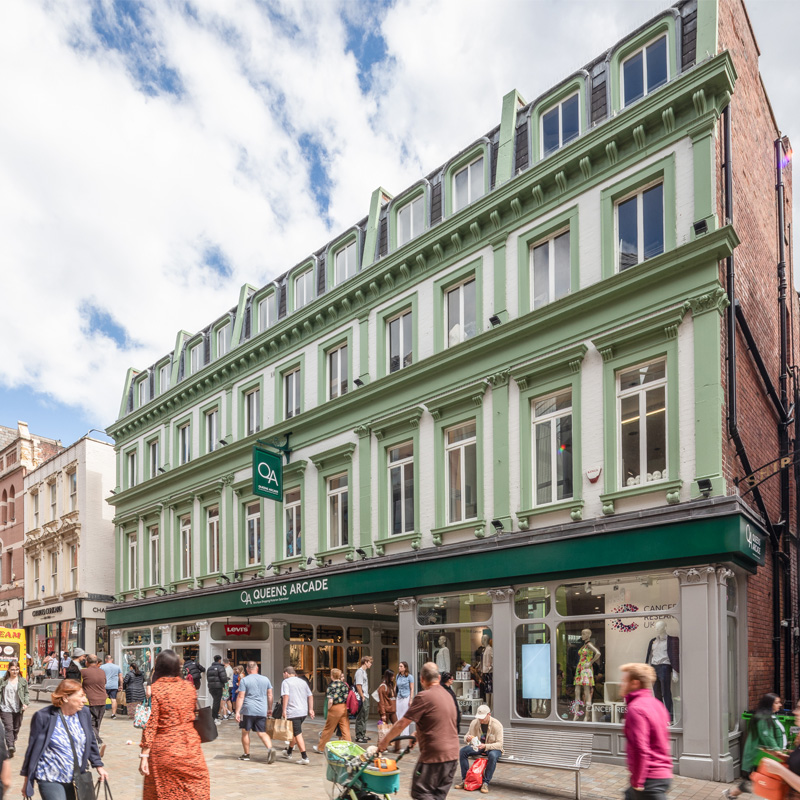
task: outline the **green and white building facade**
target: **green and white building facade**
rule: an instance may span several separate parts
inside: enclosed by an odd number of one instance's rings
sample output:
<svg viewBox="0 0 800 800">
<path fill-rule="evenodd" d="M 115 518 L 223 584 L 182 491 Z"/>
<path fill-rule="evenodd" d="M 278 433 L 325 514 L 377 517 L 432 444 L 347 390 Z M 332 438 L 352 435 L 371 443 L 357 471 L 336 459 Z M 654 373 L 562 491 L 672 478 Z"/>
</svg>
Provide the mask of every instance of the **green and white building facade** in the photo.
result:
<svg viewBox="0 0 800 800">
<path fill-rule="evenodd" d="M 731 56 L 717 47 L 718 8 L 690 0 L 665 13 L 531 104 L 514 91 L 503 98 L 500 124 L 400 195 L 376 189 L 366 218 L 265 287 L 242 286 L 236 305 L 198 333 L 179 332 L 172 352 L 146 370 L 129 370 L 118 419 L 108 430 L 116 441 L 118 484 L 114 495 L 118 600 L 106 611 L 115 657 L 148 665 L 161 648 L 174 647 L 208 664 L 215 654 L 257 659 L 274 682 L 289 662 L 310 680 L 319 710 L 332 666 L 353 672 L 362 653 L 374 655 L 373 682 L 384 668 L 433 660 L 457 675 L 456 689 L 467 716 L 485 699 L 506 727 L 592 728 L 598 758 L 623 759 L 619 665 L 644 659 L 661 620 L 680 648 L 671 678 L 674 758 L 681 774 L 729 780 L 738 756 L 738 720 L 747 698 L 747 578 L 764 562 L 764 533 L 757 517 L 737 495 L 723 469 L 724 399 L 721 337 L 726 297 L 718 265 L 739 243 L 735 228 L 719 218 L 715 154 L 720 134 L 719 117 L 734 91 L 736 73 Z M 290 447 L 283 469 L 282 503 L 253 495 L 253 450 L 259 439 Z M 589 705 L 574 679 L 586 629 L 599 653 Z"/>
</svg>

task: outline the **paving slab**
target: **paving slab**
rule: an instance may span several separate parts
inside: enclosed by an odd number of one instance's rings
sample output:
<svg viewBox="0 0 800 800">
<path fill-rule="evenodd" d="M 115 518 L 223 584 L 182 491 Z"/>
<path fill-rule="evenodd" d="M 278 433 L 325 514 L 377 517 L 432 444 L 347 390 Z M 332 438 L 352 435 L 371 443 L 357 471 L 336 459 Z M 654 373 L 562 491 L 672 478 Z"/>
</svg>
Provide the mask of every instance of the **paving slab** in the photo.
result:
<svg viewBox="0 0 800 800">
<path fill-rule="evenodd" d="M 218 740 L 203 746 L 211 777 L 211 800 L 260 800 L 265 797 L 286 800 L 307 800 L 330 797 L 330 785 L 325 779 L 325 757 L 309 751 L 310 766 L 296 764 L 299 755 L 295 750 L 292 763 L 278 757 L 273 765 L 266 764 L 266 750 L 256 736 L 251 736 L 251 762 L 239 762 L 238 757 L 242 752 L 239 729 L 233 720 L 220 724 Z M 513 800 L 575 798 L 575 773 L 499 764 L 488 795 L 452 790 L 448 800 L 485 797 L 497 800 Z M 138 800 L 142 797 L 143 779 L 138 773 L 140 733 L 126 716 L 111 720 L 107 713 L 100 732 L 107 746 L 104 760 L 109 774 L 114 800 Z M 582 800 L 619 800 L 628 784 L 628 776 L 625 767 L 598 763 L 582 772 Z M 677 776 L 674 781 L 668 800 L 718 800 L 726 785 Z M 25 752 L 32 713 L 46 704 L 34 702 L 26 713 L 18 743 L 17 754 L 12 762 L 12 772 L 17 776 Z M 413 753 L 402 761 L 399 800 L 408 799 L 411 776 L 417 756 Z M 315 744 L 323 723 L 307 721 L 304 726 L 307 745 Z M 22 779 L 14 777 L 9 797 L 18 797 Z M 373 729 L 370 733 L 374 741 L 377 735 Z"/>
</svg>

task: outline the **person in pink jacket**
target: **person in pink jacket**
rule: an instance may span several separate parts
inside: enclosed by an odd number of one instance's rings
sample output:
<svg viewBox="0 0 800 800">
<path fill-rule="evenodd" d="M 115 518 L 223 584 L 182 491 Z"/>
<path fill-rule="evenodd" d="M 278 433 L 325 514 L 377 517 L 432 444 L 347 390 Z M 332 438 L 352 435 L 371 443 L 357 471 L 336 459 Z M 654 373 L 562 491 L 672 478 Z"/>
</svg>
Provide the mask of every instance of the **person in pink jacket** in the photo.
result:
<svg viewBox="0 0 800 800">
<path fill-rule="evenodd" d="M 669 730 L 670 718 L 665 706 L 653 696 L 652 687 L 656 679 L 655 669 L 647 664 L 633 663 L 621 666 L 621 694 L 625 697 L 627 708 L 624 725 L 624 733 L 626 740 L 626 757 L 630 775 L 630 785 L 625 794 L 626 800 L 664 800 L 672 782 L 673 768 L 670 752 Z"/>
</svg>

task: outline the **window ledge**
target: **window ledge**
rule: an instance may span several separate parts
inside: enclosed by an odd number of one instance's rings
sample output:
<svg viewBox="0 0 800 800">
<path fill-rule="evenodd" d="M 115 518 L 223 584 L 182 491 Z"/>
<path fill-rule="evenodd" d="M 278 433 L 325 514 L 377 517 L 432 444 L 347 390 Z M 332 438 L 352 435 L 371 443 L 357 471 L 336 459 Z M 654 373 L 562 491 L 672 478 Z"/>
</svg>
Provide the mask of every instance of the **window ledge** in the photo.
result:
<svg viewBox="0 0 800 800">
<path fill-rule="evenodd" d="M 476 518 L 431 529 L 434 545 L 439 546 L 443 545 L 443 537 L 450 533 L 472 529 L 475 537 L 481 539 L 486 537 L 486 524 L 485 520 Z"/>
<path fill-rule="evenodd" d="M 397 534 L 379 538 L 374 541 L 375 551 L 378 556 L 383 556 L 385 553 L 385 546 L 394 542 L 398 542 L 411 541 L 411 546 L 414 551 L 419 550 L 421 546 L 421 533 L 417 531 L 413 531 L 407 533 Z"/>
<path fill-rule="evenodd" d="M 355 545 L 346 545 L 339 547 L 321 551 L 315 554 L 317 566 L 325 566 L 325 558 L 336 555 L 345 554 L 345 561 L 352 562 L 356 559 L 355 552 Z"/>
<path fill-rule="evenodd" d="M 615 502 L 624 498 L 664 491 L 666 495 L 666 503 L 675 505 L 680 501 L 679 493 L 684 481 L 680 479 L 669 481 L 650 482 L 608 493 L 601 494 L 602 510 L 604 515 L 613 515 L 615 511 Z"/>
<path fill-rule="evenodd" d="M 583 517 L 584 500 L 579 498 L 569 499 L 535 507 L 531 509 L 518 511 L 517 514 L 519 528 L 524 531 L 529 529 L 530 525 L 530 518 L 536 516 L 558 511 L 569 510 L 572 521 L 581 521 Z"/>
<path fill-rule="evenodd" d="M 287 558 L 273 561 L 272 564 L 273 567 L 272 572 L 276 575 L 280 574 L 288 568 L 297 566 L 299 568 L 301 562 L 305 562 L 305 556 L 301 554 Z M 302 564 L 305 568 L 305 563 Z"/>
</svg>

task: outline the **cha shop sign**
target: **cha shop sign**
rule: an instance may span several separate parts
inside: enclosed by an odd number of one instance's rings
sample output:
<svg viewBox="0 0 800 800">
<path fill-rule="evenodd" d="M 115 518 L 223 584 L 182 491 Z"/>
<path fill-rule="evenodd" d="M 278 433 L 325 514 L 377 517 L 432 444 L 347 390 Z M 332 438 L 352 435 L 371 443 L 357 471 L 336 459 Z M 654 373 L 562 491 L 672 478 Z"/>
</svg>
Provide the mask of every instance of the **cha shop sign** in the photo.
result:
<svg viewBox="0 0 800 800">
<path fill-rule="evenodd" d="M 226 624 L 224 627 L 225 637 L 245 636 L 250 636 L 252 628 L 251 624 Z"/>
<path fill-rule="evenodd" d="M 274 584 L 241 591 L 240 596 L 240 603 L 246 607 L 276 604 L 286 602 L 309 600 L 324 596 L 330 592 L 329 578 L 319 578 L 292 582 Z"/>
</svg>

